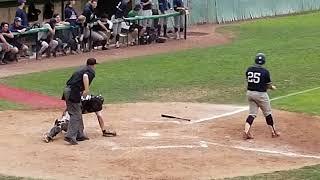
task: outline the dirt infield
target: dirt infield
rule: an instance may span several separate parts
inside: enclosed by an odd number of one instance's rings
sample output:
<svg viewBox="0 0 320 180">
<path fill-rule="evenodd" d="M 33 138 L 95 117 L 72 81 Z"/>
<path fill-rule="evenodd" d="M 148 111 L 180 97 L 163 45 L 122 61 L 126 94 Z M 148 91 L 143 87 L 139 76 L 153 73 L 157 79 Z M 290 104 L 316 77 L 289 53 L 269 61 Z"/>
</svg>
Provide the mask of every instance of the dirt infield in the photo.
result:
<svg viewBox="0 0 320 180">
<path fill-rule="evenodd" d="M 93 114 L 85 116 L 86 131 L 91 139 L 76 146 L 67 145 L 60 134 L 54 142 L 47 144 L 41 141 L 41 135 L 51 127 L 55 118 L 62 112 L 42 111 L 12 111 L 0 112 L 0 124 L 2 128 L 0 132 L 0 173 L 18 176 L 61 179 L 176 179 L 206 179 L 246 175 L 295 168 L 320 163 L 319 140 L 320 118 L 279 111 L 274 111 L 278 127 L 282 133 L 280 138 L 272 139 L 263 119 L 259 118 L 255 121 L 253 131 L 256 139 L 249 141 L 242 140 L 241 134 L 246 113 L 242 113 L 227 117 L 199 123 L 192 123 L 199 119 L 211 117 L 235 111 L 242 108 L 233 106 L 205 104 L 175 103 L 139 103 L 133 104 L 108 105 L 103 114 L 108 123 L 118 132 L 119 136 L 110 138 L 102 137 L 99 128 L 98 123 Z M 192 119 L 192 122 L 174 119 L 160 118 L 161 113 L 174 115 Z"/>
<path fill-rule="evenodd" d="M 213 46 L 223 44 L 231 41 L 233 35 L 225 34 L 221 34 L 216 32 L 217 25 L 202 25 L 198 26 L 193 26 L 189 28 L 189 35 L 187 40 L 177 40 L 169 39 L 166 43 L 160 44 L 145 45 L 129 47 L 125 47 L 118 49 L 113 48 L 109 50 L 105 51 L 95 50 L 93 52 L 76 55 L 61 56 L 56 58 L 47 59 L 39 60 L 31 59 L 33 60 L 25 60 L 18 63 L 0 66 L 0 77 L 6 77 L 19 74 L 23 74 L 35 72 L 44 71 L 61 68 L 68 67 L 78 66 L 84 64 L 85 60 L 90 57 L 96 57 L 100 62 L 107 61 L 122 60 L 126 58 L 148 55 L 156 54 L 161 53 L 173 52 L 181 50 Z"/>
</svg>

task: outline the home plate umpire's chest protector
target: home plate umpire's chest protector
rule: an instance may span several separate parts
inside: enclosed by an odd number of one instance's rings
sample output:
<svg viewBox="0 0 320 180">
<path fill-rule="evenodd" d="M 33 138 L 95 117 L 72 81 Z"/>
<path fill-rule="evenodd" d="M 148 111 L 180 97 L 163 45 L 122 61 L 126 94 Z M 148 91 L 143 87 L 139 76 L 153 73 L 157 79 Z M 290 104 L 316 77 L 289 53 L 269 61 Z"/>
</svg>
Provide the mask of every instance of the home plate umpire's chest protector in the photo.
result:
<svg viewBox="0 0 320 180">
<path fill-rule="evenodd" d="M 103 107 L 104 99 L 101 95 L 96 96 L 94 95 L 87 95 L 86 97 L 82 97 L 81 101 L 82 105 L 82 112 L 83 114 L 95 112 L 101 111 Z"/>
</svg>

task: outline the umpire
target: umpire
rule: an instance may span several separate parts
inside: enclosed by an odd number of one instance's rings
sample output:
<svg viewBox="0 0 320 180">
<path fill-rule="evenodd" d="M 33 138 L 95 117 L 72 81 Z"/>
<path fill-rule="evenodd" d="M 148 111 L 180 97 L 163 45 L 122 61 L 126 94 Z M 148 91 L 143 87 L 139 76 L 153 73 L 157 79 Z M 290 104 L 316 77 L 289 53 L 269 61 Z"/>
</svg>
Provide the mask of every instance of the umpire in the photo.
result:
<svg viewBox="0 0 320 180">
<path fill-rule="evenodd" d="M 72 145 L 78 144 L 77 141 L 82 141 L 90 139 L 83 133 L 84 127 L 82 116 L 81 101 L 81 96 L 89 95 L 89 87 L 91 83 L 95 77 L 95 65 L 97 64 L 96 59 L 90 57 L 87 61 L 86 66 L 82 67 L 75 72 L 67 82 L 64 91 L 62 99 L 66 101 L 67 110 L 70 115 L 70 120 L 67 132 L 65 136 L 64 140 L 68 142 Z"/>
</svg>

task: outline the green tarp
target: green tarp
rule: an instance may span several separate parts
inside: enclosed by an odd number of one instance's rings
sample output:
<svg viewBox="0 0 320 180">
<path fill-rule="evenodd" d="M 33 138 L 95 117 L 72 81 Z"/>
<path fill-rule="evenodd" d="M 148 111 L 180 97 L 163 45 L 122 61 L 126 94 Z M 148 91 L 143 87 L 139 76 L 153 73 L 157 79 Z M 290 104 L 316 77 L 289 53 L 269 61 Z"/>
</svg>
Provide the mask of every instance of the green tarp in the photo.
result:
<svg viewBox="0 0 320 180">
<path fill-rule="evenodd" d="M 185 0 L 185 4 L 190 8 L 191 13 L 189 17 L 189 20 L 192 24 L 205 22 L 210 23 L 219 23 L 257 18 L 295 13 L 305 12 L 303 11 L 320 10 L 320 0 Z"/>
<path fill-rule="evenodd" d="M 125 20 L 130 21 L 142 20 L 147 19 L 157 19 L 165 17 L 171 17 L 178 16 L 181 14 L 177 12 L 173 12 L 171 13 L 160 15 L 144 16 L 139 16 L 128 18 L 124 18 Z"/>
<path fill-rule="evenodd" d="M 18 35 L 25 35 L 32 34 L 40 32 L 46 32 L 50 31 L 46 28 L 42 28 L 44 27 L 40 28 L 37 28 L 31 29 L 22 33 L 17 32 L 13 32 L 13 33 L 15 36 Z M 56 30 L 61 30 L 69 29 L 73 28 L 69 25 L 64 25 L 62 26 L 56 26 Z"/>
</svg>

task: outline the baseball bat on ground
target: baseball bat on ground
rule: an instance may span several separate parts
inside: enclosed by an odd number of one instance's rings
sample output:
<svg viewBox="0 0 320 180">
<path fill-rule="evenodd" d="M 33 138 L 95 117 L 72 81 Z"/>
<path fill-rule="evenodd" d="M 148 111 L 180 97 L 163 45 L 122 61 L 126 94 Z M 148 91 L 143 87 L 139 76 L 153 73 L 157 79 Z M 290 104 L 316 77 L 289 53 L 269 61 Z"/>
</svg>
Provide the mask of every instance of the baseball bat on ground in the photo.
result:
<svg viewBox="0 0 320 180">
<path fill-rule="evenodd" d="M 169 118 L 173 118 L 187 121 L 191 121 L 191 119 L 188 119 L 175 116 L 165 114 L 161 114 L 161 117 Z"/>
</svg>

